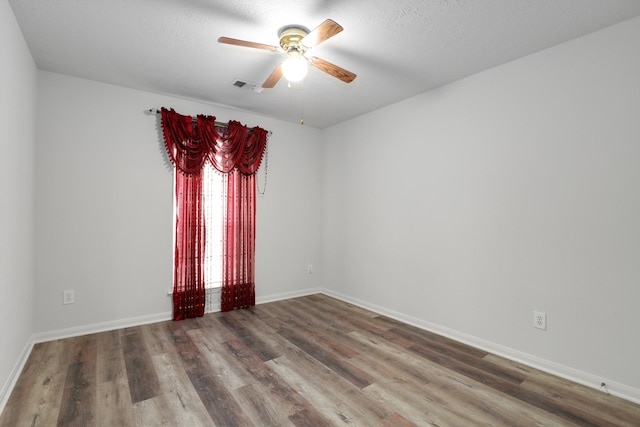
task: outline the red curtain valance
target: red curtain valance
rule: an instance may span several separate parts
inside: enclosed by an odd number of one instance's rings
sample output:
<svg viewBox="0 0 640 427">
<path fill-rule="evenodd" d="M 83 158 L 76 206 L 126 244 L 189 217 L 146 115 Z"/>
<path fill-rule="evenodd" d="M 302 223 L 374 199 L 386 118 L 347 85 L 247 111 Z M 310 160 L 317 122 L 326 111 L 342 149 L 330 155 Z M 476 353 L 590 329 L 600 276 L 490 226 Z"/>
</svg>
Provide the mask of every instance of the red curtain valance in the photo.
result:
<svg viewBox="0 0 640 427">
<path fill-rule="evenodd" d="M 200 172 L 206 160 L 210 162 L 216 170 L 222 173 L 229 173 L 237 169 L 242 175 L 252 175 L 256 173 L 262 160 L 267 141 L 267 131 L 256 126 L 250 130 L 245 126 L 236 121 L 229 121 L 226 130 L 216 124 L 214 116 L 198 115 L 195 121 L 191 116 L 185 116 L 163 107 L 161 111 L 162 115 L 161 123 L 166 147 L 171 160 L 178 170 L 184 175 L 194 175 Z"/>
</svg>

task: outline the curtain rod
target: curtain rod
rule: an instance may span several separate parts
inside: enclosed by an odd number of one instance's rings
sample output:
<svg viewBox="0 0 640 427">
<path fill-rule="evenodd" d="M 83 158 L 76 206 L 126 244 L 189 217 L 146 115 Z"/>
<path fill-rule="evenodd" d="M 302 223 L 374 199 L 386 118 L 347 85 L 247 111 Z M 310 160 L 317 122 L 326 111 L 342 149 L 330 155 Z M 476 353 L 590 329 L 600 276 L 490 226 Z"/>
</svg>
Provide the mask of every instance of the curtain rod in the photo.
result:
<svg viewBox="0 0 640 427">
<path fill-rule="evenodd" d="M 161 110 L 156 108 L 151 108 L 147 111 L 153 114 L 161 114 Z M 215 123 L 216 126 L 223 127 L 228 127 L 228 123 L 222 122 L 216 120 Z M 267 135 L 270 136 L 271 136 L 272 132 L 271 131 L 267 131 Z M 249 128 L 247 129 L 251 130 L 254 128 Z"/>
</svg>

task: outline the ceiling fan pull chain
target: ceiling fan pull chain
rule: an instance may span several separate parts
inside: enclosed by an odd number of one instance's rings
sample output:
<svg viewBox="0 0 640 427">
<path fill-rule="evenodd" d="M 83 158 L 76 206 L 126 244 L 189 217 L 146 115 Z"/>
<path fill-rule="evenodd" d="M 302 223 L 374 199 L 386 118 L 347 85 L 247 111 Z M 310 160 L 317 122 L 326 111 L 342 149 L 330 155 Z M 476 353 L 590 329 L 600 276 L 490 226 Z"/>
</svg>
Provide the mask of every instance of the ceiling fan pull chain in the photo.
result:
<svg viewBox="0 0 640 427">
<path fill-rule="evenodd" d="M 304 108 L 305 92 L 305 88 L 306 86 L 304 80 L 302 83 L 301 108 L 301 114 L 300 125 L 304 125 Z"/>
</svg>

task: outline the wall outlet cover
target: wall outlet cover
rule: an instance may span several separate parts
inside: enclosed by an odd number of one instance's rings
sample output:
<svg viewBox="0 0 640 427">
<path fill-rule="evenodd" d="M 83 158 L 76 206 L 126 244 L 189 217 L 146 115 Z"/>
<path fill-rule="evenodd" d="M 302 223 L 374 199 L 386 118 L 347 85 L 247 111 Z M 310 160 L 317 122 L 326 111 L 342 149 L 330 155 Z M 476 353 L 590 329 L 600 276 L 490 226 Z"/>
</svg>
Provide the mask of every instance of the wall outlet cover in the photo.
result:
<svg viewBox="0 0 640 427">
<path fill-rule="evenodd" d="M 538 329 L 545 330 L 546 330 L 546 313 L 542 312 L 534 311 L 534 321 L 533 326 Z"/>
<path fill-rule="evenodd" d="M 72 304 L 75 302 L 74 294 L 74 290 L 65 290 L 63 293 L 63 305 Z"/>
</svg>

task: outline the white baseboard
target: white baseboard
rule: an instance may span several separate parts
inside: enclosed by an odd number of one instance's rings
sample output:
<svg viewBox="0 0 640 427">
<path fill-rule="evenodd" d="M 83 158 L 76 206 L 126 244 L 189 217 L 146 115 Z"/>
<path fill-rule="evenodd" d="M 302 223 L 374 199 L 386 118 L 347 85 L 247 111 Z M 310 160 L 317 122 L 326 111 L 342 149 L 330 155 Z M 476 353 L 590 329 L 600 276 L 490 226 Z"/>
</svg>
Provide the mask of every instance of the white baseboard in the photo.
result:
<svg viewBox="0 0 640 427">
<path fill-rule="evenodd" d="M 164 321 L 172 319 L 172 312 L 165 312 L 131 318 L 92 324 L 57 330 L 38 333 L 33 335 L 33 339 L 34 343 L 38 343 L 60 339 L 73 337 L 102 332 L 153 323 Z"/>
<path fill-rule="evenodd" d="M 328 289 L 322 288 L 319 292 L 335 298 L 420 328 L 472 346 L 547 373 L 599 390 L 603 381 L 606 385 L 606 393 L 640 404 L 640 389 L 566 366 L 528 354 L 435 324 L 361 300 Z"/>
<path fill-rule="evenodd" d="M 60 339 L 73 337 L 119 329 L 164 321 L 172 319 L 172 312 L 161 313 L 100 323 L 79 326 L 70 328 L 37 333 L 32 336 L 33 343 L 45 342 Z M 259 304 L 309 295 L 322 292 L 320 288 L 313 288 L 304 290 L 283 293 L 264 296 L 256 298 L 256 303 Z"/>
<path fill-rule="evenodd" d="M 32 336 L 27 342 L 13 368 L 6 382 L 0 391 L 0 413 L 1 415 L 21 373 L 35 344 Z"/>
<path fill-rule="evenodd" d="M 319 293 L 323 293 L 321 288 L 311 288 L 309 289 L 301 290 L 270 295 L 262 296 L 256 298 L 256 304 L 265 304 L 265 303 L 288 299 L 310 295 Z"/>
</svg>

